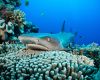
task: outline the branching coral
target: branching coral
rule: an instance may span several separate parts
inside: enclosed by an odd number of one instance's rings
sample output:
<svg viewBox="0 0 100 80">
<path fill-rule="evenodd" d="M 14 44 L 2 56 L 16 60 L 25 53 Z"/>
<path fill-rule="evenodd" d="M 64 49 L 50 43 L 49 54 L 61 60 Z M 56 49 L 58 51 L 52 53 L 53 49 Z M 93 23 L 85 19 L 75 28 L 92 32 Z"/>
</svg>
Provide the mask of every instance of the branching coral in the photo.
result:
<svg viewBox="0 0 100 80">
<path fill-rule="evenodd" d="M 5 19 L 6 23 L 10 21 L 13 22 L 14 22 L 14 16 L 15 18 L 13 11 L 9 11 L 5 10 L 2 15 L 2 18 Z"/>
<path fill-rule="evenodd" d="M 16 44 L 10 43 L 10 44 L 8 42 L 0 44 L 0 57 L 3 57 L 11 53 L 13 53 L 20 50 L 20 49 L 24 49 L 26 47 L 22 44 Z"/>
<path fill-rule="evenodd" d="M 62 51 L 36 51 L 26 50 L 22 50 L 24 51 L 19 51 L 15 53 L 7 54 L 9 55 L 5 56 L 5 59 L 10 59 L 8 60 L 13 62 L 12 63 L 11 65 L 7 65 L 7 69 L 4 69 L 6 70 L 0 73 L 3 75 L 0 75 L 1 79 L 28 79 L 45 80 L 50 80 L 48 79 L 53 80 L 51 79 L 56 80 L 65 80 L 69 79 L 73 80 L 76 79 L 83 80 L 88 78 L 90 74 L 94 72 L 96 70 L 93 65 L 93 60 L 90 59 L 84 56 L 77 55 L 73 55 L 73 54 Z M 7 76 L 4 76 L 5 75 Z M 9 76 L 10 75 L 12 76 Z"/>
<path fill-rule="evenodd" d="M 25 20 L 25 13 L 22 11 L 18 9 L 19 10 L 14 10 L 15 21 L 18 23 L 23 23 Z"/>
<path fill-rule="evenodd" d="M 15 19 L 14 17 L 15 23 L 18 27 L 20 31 L 20 33 L 24 33 L 24 27 L 25 17 L 25 13 L 22 11 L 18 9 L 19 10 L 14 10 L 14 15 Z"/>
<path fill-rule="evenodd" d="M 6 22 L 9 22 L 10 21 L 19 25 L 20 24 L 22 24 L 25 20 L 25 13 L 22 11 L 18 9 L 19 10 L 10 11 L 5 9 L 1 11 L 2 16 L 0 16 L 4 19 L 5 19 Z"/>
</svg>

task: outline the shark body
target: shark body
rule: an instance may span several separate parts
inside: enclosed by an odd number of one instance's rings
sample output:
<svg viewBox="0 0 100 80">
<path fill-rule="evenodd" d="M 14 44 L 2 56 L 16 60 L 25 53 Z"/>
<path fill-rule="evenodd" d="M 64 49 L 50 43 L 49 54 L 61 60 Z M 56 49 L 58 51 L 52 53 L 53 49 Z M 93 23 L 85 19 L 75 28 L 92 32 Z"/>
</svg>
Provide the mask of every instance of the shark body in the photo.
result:
<svg viewBox="0 0 100 80">
<path fill-rule="evenodd" d="M 73 42 L 74 34 L 70 32 L 66 33 L 67 32 L 64 32 L 65 21 L 64 20 L 62 27 L 62 31 L 59 33 L 54 34 L 46 33 L 34 33 L 24 34 L 20 36 L 19 35 L 19 39 L 22 43 L 26 44 L 27 48 L 33 49 L 48 50 L 66 50 L 66 48 L 69 44 Z"/>
<path fill-rule="evenodd" d="M 72 41 L 73 43 L 73 40 L 74 34 L 70 33 L 66 33 L 65 32 L 61 33 L 54 34 L 44 33 L 34 33 L 24 34 L 20 36 L 19 35 L 19 40 L 23 43 L 27 45 L 27 48 L 33 49 L 48 50 L 64 50 Z"/>
</svg>

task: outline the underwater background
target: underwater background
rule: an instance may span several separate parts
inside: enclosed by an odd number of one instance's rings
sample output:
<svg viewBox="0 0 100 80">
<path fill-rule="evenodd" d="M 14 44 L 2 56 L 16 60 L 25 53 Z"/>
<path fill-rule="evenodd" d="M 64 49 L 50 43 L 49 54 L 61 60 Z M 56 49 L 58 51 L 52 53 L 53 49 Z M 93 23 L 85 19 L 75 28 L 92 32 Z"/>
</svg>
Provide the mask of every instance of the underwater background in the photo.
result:
<svg viewBox="0 0 100 80">
<path fill-rule="evenodd" d="M 98 0 L 0 0 L 0 80 L 100 80 L 100 35 L 99 28 L 100 22 L 100 4 L 99 6 L 100 1 Z"/>
<path fill-rule="evenodd" d="M 77 32 L 76 43 L 79 44 L 88 44 L 94 42 L 99 43 L 100 45 L 100 0 L 29 0 L 29 5 L 27 6 L 25 6 L 24 2 L 26 1 L 22 0 L 22 6 L 21 4 L 20 9 L 26 13 L 26 19 L 30 21 L 33 21 L 31 22 L 39 27 L 39 32 L 45 33 L 43 32 L 52 33 L 56 33 L 60 32 L 62 24 L 62 23 L 65 19 L 66 22 L 65 29 L 66 32 L 72 31 L 73 33 L 76 32 Z"/>
</svg>

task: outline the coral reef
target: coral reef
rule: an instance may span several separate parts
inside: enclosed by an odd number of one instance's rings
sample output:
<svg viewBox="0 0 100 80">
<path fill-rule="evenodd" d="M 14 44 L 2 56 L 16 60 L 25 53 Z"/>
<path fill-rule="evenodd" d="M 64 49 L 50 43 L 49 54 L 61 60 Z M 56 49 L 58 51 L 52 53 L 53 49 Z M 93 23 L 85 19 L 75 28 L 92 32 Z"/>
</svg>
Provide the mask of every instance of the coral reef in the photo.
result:
<svg viewBox="0 0 100 80">
<path fill-rule="evenodd" d="M 15 21 L 19 23 L 23 23 L 25 20 L 25 13 L 22 11 L 18 9 L 19 10 L 14 10 Z"/>
<path fill-rule="evenodd" d="M 78 54 L 82 53 L 81 54 L 86 56 L 94 60 L 94 63 L 97 68 L 99 68 L 100 63 L 99 65 L 100 61 L 100 48 L 99 44 L 93 42 L 93 43 L 86 45 L 82 45 L 79 47 L 77 47 L 75 52 L 73 53 L 77 52 L 75 53 L 81 52 Z"/>
<path fill-rule="evenodd" d="M 93 76 L 95 80 L 100 80 L 100 66 L 99 69 L 97 73 Z"/>
<path fill-rule="evenodd" d="M 32 24 L 32 22 L 26 21 L 25 17 L 25 13 L 19 9 L 15 8 L 18 7 L 22 4 L 21 3 L 20 0 L 0 0 L 0 41 L 1 39 L 0 43 L 2 42 L 4 43 L 0 44 L 0 80 L 100 80 L 100 76 L 99 78 L 100 72 L 100 46 L 96 43 L 94 43 L 94 42 L 88 45 L 82 45 L 80 46 L 78 45 L 74 47 L 70 46 L 67 51 L 68 52 L 62 51 L 41 51 L 31 50 L 27 49 L 25 45 L 20 43 L 18 39 L 19 34 L 36 32 L 36 34 L 39 30 L 39 28 L 35 25 Z M 26 7 L 29 3 L 28 0 L 26 0 Z"/>
<path fill-rule="evenodd" d="M 89 51 L 100 51 L 100 47 L 98 43 L 93 43 L 95 42 L 92 43 L 87 45 L 83 45 L 79 48 L 82 49 Z"/>
<path fill-rule="evenodd" d="M 12 22 L 9 22 L 6 24 L 4 19 L 1 19 L 0 22 L 0 35 L 2 40 L 6 40 L 8 38 L 8 34 L 6 33 L 13 34 L 14 34 L 14 26 Z"/>
<path fill-rule="evenodd" d="M 0 44 L 0 57 L 3 57 L 11 53 L 13 53 L 20 50 L 25 48 L 26 47 L 22 44 L 15 44 L 15 41 L 14 43 L 10 43 L 10 44 L 7 42 L 5 43 Z"/>
<path fill-rule="evenodd" d="M 10 36 L 17 37 L 21 34 L 27 32 L 38 32 L 38 27 L 37 27 L 31 24 L 33 23 L 26 21 L 25 17 L 25 13 L 22 11 L 18 9 L 17 10 L 11 11 L 4 12 L 6 13 L 2 15 L 2 19 L 0 21 L 0 33 L 3 33 L 1 34 L 2 38 L 0 39 L 4 40 L 8 39 L 8 35 L 9 36 L 12 37 Z"/>
<path fill-rule="evenodd" d="M 31 79 L 40 80 L 64 80 L 69 79 L 67 80 L 77 79 L 81 80 L 86 79 L 93 79 L 90 76 L 90 74 L 94 73 L 96 70 L 93 63 L 94 61 L 89 58 L 86 57 L 81 55 L 73 55 L 72 53 L 68 53 L 64 51 L 41 51 L 25 50 L 21 50 L 23 49 L 16 51 L 6 55 L 7 56 L 1 57 L 0 58 L 0 64 L 1 62 L 0 68 L 3 70 L 0 73 L 0 78 L 3 79 L 8 79 L 6 80 L 15 79 L 20 79 L 25 80 L 23 79 L 28 79 L 33 80 Z M 9 61 L 9 65 L 8 63 Z"/>
<path fill-rule="evenodd" d="M 75 45 L 73 49 L 68 52 L 71 52 L 76 55 L 84 55 L 94 60 L 94 63 L 95 67 L 99 68 L 100 64 L 100 47 L 98 43 L 94 43 L 93 41 L 93 43 L 86 45 L 82 44 L 84 45 Z"/>
<path fill-rule="evenodd" d="M 32 32 L 38 32 L 39 28 L 38 30 L 38 27 L 35 26 L 31 23 L 27 21 L 26 21 L 25 17 L 25 13 L 22 11 L 18 9 L 15 8 L 19 6 L 20 6 L 21 2 L 20 4 L 20 0 L 0 0 L 0 39 L 1 41 L 0 42 L 3 41 L 15 39 L 16 36 L 16 40 L 18 36 L 23 33 Z"/>
<path fill-rule="evenodd" d="M 14 9 L 16 7 L 20 6 L 21 4 L 20 0 L 0 0 L 0 9 L 5 8 L 5 7 L 9 10 L 13 8 Z"/>
</svg>

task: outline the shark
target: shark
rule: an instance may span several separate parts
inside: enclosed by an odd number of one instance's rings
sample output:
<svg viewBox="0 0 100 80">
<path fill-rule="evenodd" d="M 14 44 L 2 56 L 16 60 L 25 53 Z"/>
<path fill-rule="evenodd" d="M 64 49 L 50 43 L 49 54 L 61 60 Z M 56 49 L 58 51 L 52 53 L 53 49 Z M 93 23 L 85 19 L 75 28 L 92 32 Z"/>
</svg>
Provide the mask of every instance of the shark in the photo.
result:
<svg viewBox="0 0 100 80">
<path fill-rule="evenodd" d="M 49 33 L 31 33 L 23 34 L 18 37 L 20 41 L 24 44 L 25 44 L 28 49 L 39 50 L 66 50 L 66 49 L 70 43 L 72 43 L 74 41 L 74 37 L 75 35 L 71 32 L 64 32 L 65 26 L 65 19 L 62 25 L 61 32 L 53 34 Z"/>
</svg>

